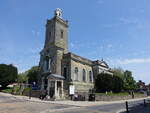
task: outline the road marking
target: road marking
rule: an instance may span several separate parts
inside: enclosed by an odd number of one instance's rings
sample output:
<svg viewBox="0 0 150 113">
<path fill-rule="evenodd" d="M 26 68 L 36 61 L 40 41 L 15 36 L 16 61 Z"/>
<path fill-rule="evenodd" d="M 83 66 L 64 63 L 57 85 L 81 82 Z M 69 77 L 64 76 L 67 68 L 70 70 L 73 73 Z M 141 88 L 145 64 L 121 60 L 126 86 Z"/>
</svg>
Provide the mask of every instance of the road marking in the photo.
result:
<svg viewBox="0 0 150 113">
<path fill-rule="evenodd" d="M 118 111 L 115 113 L 120 113 L 126 111 L 126 109 L 122 109 Z"/>
<path fill-rule="evenodd" d="M 41 113 L 46 113 L 57 112 L 66 111 L 78 108 L 81 108 L 79 107 L 68 107 L 70 108 L 66 108 L 56 109 L 48 109 L 44 111 L 40 112 Z"/>
</svg>

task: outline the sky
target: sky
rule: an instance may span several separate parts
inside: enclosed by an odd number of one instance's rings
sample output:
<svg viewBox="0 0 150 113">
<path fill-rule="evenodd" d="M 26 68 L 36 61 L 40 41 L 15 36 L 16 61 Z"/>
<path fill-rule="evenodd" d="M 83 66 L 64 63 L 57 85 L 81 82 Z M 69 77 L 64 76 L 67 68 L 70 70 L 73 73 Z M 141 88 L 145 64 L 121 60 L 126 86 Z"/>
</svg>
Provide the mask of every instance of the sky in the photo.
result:
<svg viewBox="0 0 150 113">
<path fill-rule="evenodd" d="M 69 51 L 92 60 L 103 59 L 106 61 L 111 68 L 120 67 L 126 70 L 132 71 L 134 77 L 137 81 L 141 80 L 149 84 L 150 82 L 150 12 L 149 14 L 150 9 L 149 4 L 150 4 L 150 0 L 0 0 L 0 63 L 11 64 L 17 66 L 19 72 L 23 72 L 29 69 L 33 66 L 38 65 L 40 56 L 39 52 L 41 51 L 44 45 L 45 37 L 45 25 L 47 19 L 51 19 L 54 15 L 54 10 L 58 8 L 62 9 L 63 13 L 63 19 L 69 21 L 69 25 L 68 40 Z"/>
</svg>

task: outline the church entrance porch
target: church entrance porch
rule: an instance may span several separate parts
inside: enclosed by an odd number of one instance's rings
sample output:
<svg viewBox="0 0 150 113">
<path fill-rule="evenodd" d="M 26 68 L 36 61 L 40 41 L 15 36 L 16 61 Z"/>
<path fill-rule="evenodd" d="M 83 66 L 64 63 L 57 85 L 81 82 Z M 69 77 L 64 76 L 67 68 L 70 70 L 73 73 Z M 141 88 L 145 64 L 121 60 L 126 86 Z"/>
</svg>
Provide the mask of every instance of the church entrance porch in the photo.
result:
<svg viewBox="0 0 150 113">
<path fill-rule="evenodd" d="M 49 99 L 55 99 L 53 100 L 58 99 L 64 99 L 63 83 L 63 81 L 64 77 L 60 75 L 52 74 L 47 77 L 48 81 L 48 88 L 47 86 L 48 95 Z"/>
</svg>

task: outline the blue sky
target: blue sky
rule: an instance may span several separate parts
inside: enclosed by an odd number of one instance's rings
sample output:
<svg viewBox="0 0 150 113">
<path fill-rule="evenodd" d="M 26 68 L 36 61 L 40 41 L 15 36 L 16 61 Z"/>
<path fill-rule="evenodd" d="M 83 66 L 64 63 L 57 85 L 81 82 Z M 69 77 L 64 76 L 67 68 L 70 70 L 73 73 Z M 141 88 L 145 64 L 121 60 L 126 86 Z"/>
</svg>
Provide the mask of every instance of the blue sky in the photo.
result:
<svg viewBox="0 0 150 113">
<path fill-rule="evenodd" d="M 150 83 L 150 40 L 150 6 L 149 8 L 150 0 L 52 0 L 0 0 L 0 63 L 13 64 L 18 67 L 19 72 L 25 71 L 35 65 L 38 65 L 39 61 L 39 51 L 43 48 L 44 44 L 45 36 L 45 28 L 46 20 L 52 18 L 55 9 L 60 7 L 63 11 L 63 18 L 69 21 L 69 32 L 68 36 L 69 44 L 69 49 L 70 51 L 79 55 L 93 60 L 98 59 L 102 59 L 106 60 L 111 67 L 121 67 L 125 70 L 127 69 L 132 71 L 134 76 L 136 80 L 144 80 L 147 84 Z"/>
</svg>

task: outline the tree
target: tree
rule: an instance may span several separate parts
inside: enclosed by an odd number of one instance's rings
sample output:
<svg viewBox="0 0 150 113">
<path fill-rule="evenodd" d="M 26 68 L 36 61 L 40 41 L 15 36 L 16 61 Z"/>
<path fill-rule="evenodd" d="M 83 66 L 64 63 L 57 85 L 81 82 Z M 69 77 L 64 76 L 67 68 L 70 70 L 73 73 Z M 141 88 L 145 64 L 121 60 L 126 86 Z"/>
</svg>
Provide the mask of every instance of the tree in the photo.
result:
<svg viewBox="0 0 150 113">
<path fill-rule="evenodd" d="M 20 73 L 18 74 L 17 79 L 18 84 L 19 83 L 23 83 L 27 82 L 28 79 L 27 74 L 27 70 L 26 72 Z"/>
<path fill-rule="evenodd" d="M 120 77 L 122 80 L 124 76 L 124 70 L 123 69 L 119 67 L 120 68 L 114 68 L 113 71 L 113 75 Z"/>
<path fill-rule="evenodd" d="M 9 65 L 4 64 L 0 64 L 0 85 L 2 85 L 2 88 L 6 88 L 7 86 L 8 85 L 16 81 L 18 72 L 16 67 L 11 64 Z"/>
<path fill-rule="evenodd" d="M 37 83 L 38 79 L 39 67 L 38 66 L 34 66 L 29 70 L 28 71 L 28 75 L 27 73 L 28 81 L 31 85 L 34 81 L 35 82 Z"/>
<path fill-rule="evenodd" d="M 102 73 L 98 75 L 95 81 L 95 87 L 97 92 L 101 92 L 112 91 L 113 87 L 112 82 L 113 76 L 108 74 Z"/>
<path fill-rule="evenodd" d="M 113 90 L 112 88 L 113 92 L 116 92 L 117 93 L 122 91 L 123 89 L 123 80 L 119 77 L 115 75 L 113 75 L 113 79 L 112 82 L 113 80 L 112 86 L 113 84 Z"/>
<path fill-rule="evenodd" d="M 115 92 L 119 92 L 123 90 L 123 84 L 124 84 L 123 80 L 124 74 L 124 70 L 121 68 L 114 68 L 113 71 L 113 91 Z"/>
<path fill-rule="evenodd" d="M 124 80 L 124 89 L 128 91 L 131 90 L 135 90 L 136 88 L 136 82 L 133 77 L 132 74 L 132 72 L 127 70 L 124 72 L 123 82 Z"/>
</svg>

